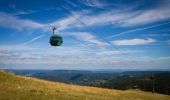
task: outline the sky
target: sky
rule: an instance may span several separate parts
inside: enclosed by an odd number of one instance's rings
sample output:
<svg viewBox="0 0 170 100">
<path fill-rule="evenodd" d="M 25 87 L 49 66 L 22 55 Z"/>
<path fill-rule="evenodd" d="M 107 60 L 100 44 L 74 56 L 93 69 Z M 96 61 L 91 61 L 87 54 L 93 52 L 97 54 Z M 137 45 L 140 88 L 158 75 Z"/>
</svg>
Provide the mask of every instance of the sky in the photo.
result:
<svg viewBox="0 0 170 100">
<path fill-rule="evenodd" d="M 0 69 L 79 69 L 84 69 L 88 70 L 101 69 L 136 70 L 170 70 L 170 8 L 170 0 L 0 0 Z M 60 34 L 63 38 L 63 42 L 62 46 L 56 47 L 52 47 L 49 42 L 49 39 L 52 34 L 52 27 L 57 27 L 55 34 Z"/>
</svg>

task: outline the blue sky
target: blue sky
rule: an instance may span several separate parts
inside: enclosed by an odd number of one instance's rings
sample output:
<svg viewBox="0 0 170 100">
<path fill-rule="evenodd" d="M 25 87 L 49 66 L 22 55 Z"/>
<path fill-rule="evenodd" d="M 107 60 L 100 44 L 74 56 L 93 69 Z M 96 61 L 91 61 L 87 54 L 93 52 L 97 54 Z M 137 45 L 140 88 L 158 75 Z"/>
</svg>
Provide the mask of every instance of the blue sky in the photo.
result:
<svg viewBox="0 0 170 100">
<path fill-rule="evenodd" d="M 99 69 L 132 69 L 136 70 L 159 69 L 163 70 L 170 69 L 170 8 L 169 10 L 170 0 L 28 0 L 1 0 L 0 3 L 0 68 L 27 69 Z M 51 47 L 49 43 L 49 39 L 52 34 L 52 30 L 51 26 L 55 26 L 58 30 L 54 33 L 62 35 L 64 43 L 59 47 Z"/>
</svg>

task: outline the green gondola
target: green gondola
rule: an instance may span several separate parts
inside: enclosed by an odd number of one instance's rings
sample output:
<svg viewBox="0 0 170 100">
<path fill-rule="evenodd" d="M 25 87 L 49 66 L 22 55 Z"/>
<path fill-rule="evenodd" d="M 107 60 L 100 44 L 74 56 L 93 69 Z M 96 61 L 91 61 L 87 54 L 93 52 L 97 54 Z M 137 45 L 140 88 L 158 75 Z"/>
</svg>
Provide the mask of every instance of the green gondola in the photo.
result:
<svg viewBox="0 0 170 100">
<path fill-rule="evenodd" d="M 53 30 L 53 34 L 50 38 L 50 42 L 51 46 L 61 46 L 63 42 L 62 37 L 60 35 L 56 35 L 55 36 L 54 31 L 56 28 L 54 26 Z"/>
<path fill-rule="evenodd" d="M 59 35 L 52 35 L 50 38 L 50 42 L 51 46 L 61 46 L 63 42 L 62 39 L 63 38 Z"/>
</svg>

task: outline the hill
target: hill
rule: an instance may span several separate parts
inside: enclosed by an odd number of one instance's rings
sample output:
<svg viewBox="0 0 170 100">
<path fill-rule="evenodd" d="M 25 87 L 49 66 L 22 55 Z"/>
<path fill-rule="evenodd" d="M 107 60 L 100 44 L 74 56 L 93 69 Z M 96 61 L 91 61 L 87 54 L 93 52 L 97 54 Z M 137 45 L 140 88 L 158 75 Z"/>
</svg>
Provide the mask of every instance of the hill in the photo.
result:
<svg viewBox="0 0 170 100">
<path fill-rule="evenodd" d="M 35 78 L 25 77 L 18 76 L 1 71 L 0 72 L 0 100 L 169 100 L 170 98 L 170 96 L 166 95 L 158 94 L 153 94 L 148 92 L 144 92 L 136 90 L 129 90 L 125 91 L 119 90 L 112 90 L 100 88 L 91 87 L 83 86 L 69 85 L 57 82 L 53 82 L 41 80 Z"/>
<path fill-rule="evenodd" d="M 9 69 L 4 71 L 15 73 L 16 75 L 34 77 L 40 79 L 57 82 L 62 82 L 62 83 L 78 85 L 85 86 L 90 86 L 103 88 L 114 89 L 122 90 L 137 89 L 148 92 L 152 92 L 153 90 L 153 81 L 151 78 L 152 75 L 154 75 L 154 90 L 156 93 L 170 95 L 170 80 L 169 82 L 170 76 L 170 71 L 129 71 L 111 70 L 109 71 L 107 70 L 63 70 L 19 70 L 11 70 Z"/>
</svg>

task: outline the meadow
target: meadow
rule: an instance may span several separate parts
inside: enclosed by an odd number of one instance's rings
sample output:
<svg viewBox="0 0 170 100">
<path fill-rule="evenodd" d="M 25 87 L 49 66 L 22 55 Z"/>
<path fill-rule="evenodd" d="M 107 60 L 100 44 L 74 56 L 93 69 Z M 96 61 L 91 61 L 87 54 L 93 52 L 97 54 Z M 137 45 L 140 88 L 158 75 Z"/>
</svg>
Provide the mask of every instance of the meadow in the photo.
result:
<svg viewBox="0 0 170 100">
<path fill-rule="evenodd" d="M 5 71 L 0 71 L 0 100 L 170 100 L 170 96 L 166 95 L 158 94 L 157 93 L 153 94 L 150 92 L 145 92 L 138 90 L 125 90 L 127 91 L 119 90 L 115 90 L 107 89 L 92 87 L 85 86 L 71 85 L 66 84 L 58 82 L 52 82 L 38 79 L 29 77 L 17 76 L 11 73 L 3 72 Z"/>
</svg>

